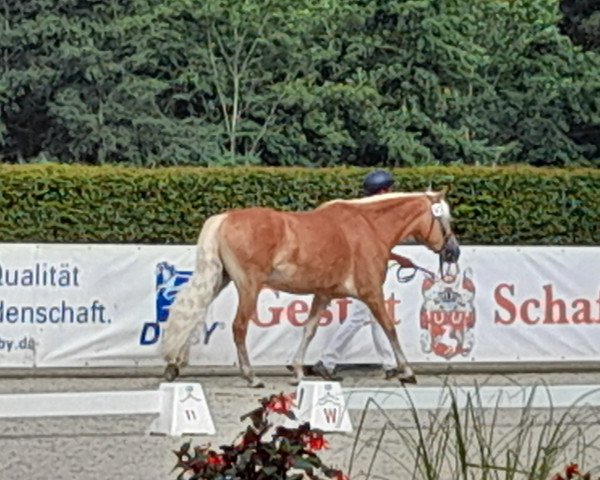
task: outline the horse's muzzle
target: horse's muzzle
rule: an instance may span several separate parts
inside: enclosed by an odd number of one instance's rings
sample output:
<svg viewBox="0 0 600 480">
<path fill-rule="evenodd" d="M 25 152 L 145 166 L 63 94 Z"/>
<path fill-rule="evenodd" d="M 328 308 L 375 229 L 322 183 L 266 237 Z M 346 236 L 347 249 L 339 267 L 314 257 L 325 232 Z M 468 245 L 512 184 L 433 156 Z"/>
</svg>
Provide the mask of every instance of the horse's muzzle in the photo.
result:
<svg viewBox="0 0 600 480">
<path fill-rule="evenodd" d="M 448 263 L 456 263 L 460 256 L 460 248 L 455 236 L 453 234 L 447 241 L 440 253 L 441 261 Z"/>
</svg>

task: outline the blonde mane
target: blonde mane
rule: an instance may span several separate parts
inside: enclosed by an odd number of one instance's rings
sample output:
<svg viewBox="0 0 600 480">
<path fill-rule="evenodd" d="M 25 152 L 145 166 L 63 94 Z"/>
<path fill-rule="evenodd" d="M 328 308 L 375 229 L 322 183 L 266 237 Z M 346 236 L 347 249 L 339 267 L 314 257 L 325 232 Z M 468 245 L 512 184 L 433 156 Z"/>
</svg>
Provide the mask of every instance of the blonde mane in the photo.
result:
<svg viewBox="0 0 600 480">
<path fill-rule="evenodd" d="M 407 197 L 414 197 L 424 195 L 427 193 L 423 192 L 413 192 L 409 193 L 401 192 L 390 192 L 381 194 L 358 198 L 346 199 L 334 199 L 323 203 L 319 206 L 325 206 L 338 203 L 355 204 L 361 204 L 378 202 L 396 198 Z"/>
<path fill-rule="evenodd" d="M 431 198 L 439 193 L 429 190 L 424 192 L 392 192 L 358 198 L 348 199 L 336 199 L 325 202 L 317 208 L 321 208 L 335 204 L 352 204 L 356 205 L 365 204 L 370 204 L 398 198 L 405 198 L 426 196 Z M 450 208 L 447 202 L 443 198 L 439 201 L 442 207 L 442 218 L 449 221 L 451 219 Z"/>
<path fill-rule="evenodd" d="M 427 195 L 427 192 L 411 192 L 407 193 L 403 192 L 391 192 L 385 193 L 364 197 L 346 200 L 340 200 L 342 201 L 346 201 L 350 203 L 362 204 L 363 203 L 371 203 L 383 201 L 398 198 L 405 198 L 416 197 L 424 195 Z"/>
</svg>

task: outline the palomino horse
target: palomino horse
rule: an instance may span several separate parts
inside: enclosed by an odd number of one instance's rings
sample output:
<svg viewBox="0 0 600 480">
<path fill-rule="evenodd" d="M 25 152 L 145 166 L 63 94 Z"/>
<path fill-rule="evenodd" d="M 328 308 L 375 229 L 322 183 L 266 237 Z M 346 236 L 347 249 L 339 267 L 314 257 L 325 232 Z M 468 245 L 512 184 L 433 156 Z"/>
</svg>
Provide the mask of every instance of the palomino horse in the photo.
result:
<svg viewBox="0 0 600 480">
<path fill-rule="evenodd" d="M 210 303 L 231 280 L 235 283 L 239 297 L 237 313 L 233 322 L 233 334 L 242 374 L 253 387 L 263 386 L 262 381 L 253 374 L 245 342 L 249 322 L 255 310 L 259 293 L 264 286 L 295 294 L 314 294 L 311 310 L 293 364 L 296 383 L 302 379 L 305 351 L 315 333 L 319 318 L 333 298 L 354 297 L 366 303 L 386 333 L 396 357 L 399 381 L 416 384 L 415 376 L 402 351 L 393 321 L 388 315 L 384 303 L 383 285 L 392 248 L 407 238 L 412 238 L 440 255 L 440 269 L 444 262 L 457 262 L 460 253 L 458 243 L 450 227 L 450 210 L 442 192 L 420 193 L 388 193 L 359 199 L 330 201 L 313 210 L 304 212 L 283 212 L 257 207 L 232 210 L 210 217 L 204 224 L 197 243 L 197 257 L 193 275 L 177 296 L 171 307 L 162 342 L 163 357 L 168 363 L 164 375 L 171 381 L 179 374 L 179 367 L 187 365 L 192 332 L 205 317 Z"/>
</svg>

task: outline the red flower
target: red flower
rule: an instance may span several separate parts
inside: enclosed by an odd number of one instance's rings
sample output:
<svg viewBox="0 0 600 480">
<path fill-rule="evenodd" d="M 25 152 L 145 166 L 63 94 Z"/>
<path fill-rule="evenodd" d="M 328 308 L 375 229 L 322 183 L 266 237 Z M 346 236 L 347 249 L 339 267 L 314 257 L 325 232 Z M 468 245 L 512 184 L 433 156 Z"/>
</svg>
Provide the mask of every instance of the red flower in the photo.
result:
<svg viewBox="0 0 600 480">
<path fill-rule="evenodd" d="M 220 455 L 214 452 L 209 452 L 207 460 L 207 463 L 212 466 L 219 467 L 224 466 L 225 462 L 222 455 Z"/>
<path fill-rule="evenodd" d="M 337 471 L 333 477 L 330 477 L 334 480 L 350 480 L 348 476 L 346 475 L 341 471 Z"/>
<path fill-rule="evenodd" d="M 282 414 L 288 414 L 295 405 L 294 402 L 295 394 L 289 394 L 287 395 L 282 393 L 282 394 L 276 396 L 274 395 L 266 406 L 266 409 L 272 412 Z"/>
<path fill-rule="evenodd" d="M 570 463 L 566 468 L 565 472 L 566 474 L 567 479 L 570 479 L 574 477 L 574 475 L 580 475 L 580 473 L 578 469 L 578 465 L 574 463 Z"/>
<path fill-rule="evenodd" d="M 309 436 L 305 437 L 305 447 L 311 451 L 315 451 L 329 448 L 329 444 L 322 434 L 318 433 L 313 433 Z"/>
</svg>

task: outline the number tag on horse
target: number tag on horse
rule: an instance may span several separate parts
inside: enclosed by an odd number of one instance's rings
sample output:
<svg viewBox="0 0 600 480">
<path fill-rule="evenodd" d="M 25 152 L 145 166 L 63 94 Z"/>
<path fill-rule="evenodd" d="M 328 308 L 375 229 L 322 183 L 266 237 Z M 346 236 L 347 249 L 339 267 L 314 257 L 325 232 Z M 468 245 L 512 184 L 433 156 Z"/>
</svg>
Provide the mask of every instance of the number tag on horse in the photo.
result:
<svg viewBox="0 0 600 480">
<path fill-rule="evenodd" d="M 434 217 L 439 218 L 443 216 L 443 207 L 441 203 L 436 203 L 431 205 L 431 210 Z"/>
</svg>

